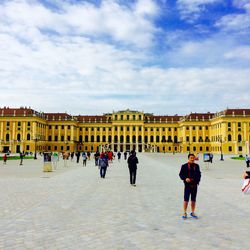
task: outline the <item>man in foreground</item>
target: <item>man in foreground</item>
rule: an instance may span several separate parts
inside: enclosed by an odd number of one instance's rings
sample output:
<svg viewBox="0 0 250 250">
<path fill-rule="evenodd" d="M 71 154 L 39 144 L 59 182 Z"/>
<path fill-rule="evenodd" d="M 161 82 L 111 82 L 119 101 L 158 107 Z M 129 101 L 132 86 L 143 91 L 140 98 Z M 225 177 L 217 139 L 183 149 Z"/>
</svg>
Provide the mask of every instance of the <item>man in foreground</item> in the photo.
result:
<svg viewBox="0 0 250 250">
<path fill-rule="evenodd" d="M 186 164 L 182 165 L 179 175 L 182 180 L 183 180 L 184 184 L 184 201 L 183 206 L 184 212 L 182 218 L 185 219 L 187 218 L 187 209 L 190 196 L 191 196 L 191 217 L 192 217 L 196 219 L 199 217 L 195 214 L 196 200 L 197 192 L 199 183 L 201 178 L 201 174 L 200 169 L 198 164 L 194 163 L 195 159 L 195 155 L 193 154 L 189 154 L 188 157 L 188 161 Z"/>
</svg>

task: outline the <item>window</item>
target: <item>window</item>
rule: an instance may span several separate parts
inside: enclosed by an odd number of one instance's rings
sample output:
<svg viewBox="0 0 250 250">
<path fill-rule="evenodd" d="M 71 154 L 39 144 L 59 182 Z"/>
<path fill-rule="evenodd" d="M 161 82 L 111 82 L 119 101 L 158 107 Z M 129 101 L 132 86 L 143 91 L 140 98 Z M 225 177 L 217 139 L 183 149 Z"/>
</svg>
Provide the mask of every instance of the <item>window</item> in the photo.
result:
<svg viewBox="0 0 250 250">
<path fill-rule="evenodd" d="M 187 136 L 186 139 L 187 142 L 189 142 L 189 136 Z"/>
<path fill-rule="evenodd" d="M 115 120 L 117 120 L 117 115 L 115 115 Z"/>
<path fill-rule="evenodd" d="M 193 142 L 196 142 L 196 138 L 197 137 L 193 136 Z"/>
<path fill-rule="evenodd" d="M 61 141 L 64 141 L 64 136 L 61 136 Z"/>
<path fill-rule="evenodd" d="M 110 136 L 108 136 L 108 142 L 111 143 L 112 141 L 112 137 Z"/>
<path fill-rule="evenodd" d="M 196 147 L 194 145 L 193 150 L 194 151 L 196 151 Z"/>
<path fill-rule="evenodd" d="M 79 137 L 79 141 L 82 142 L 83 140 L 83 136 L 81 134 Z"/>
<path fill-rule="evenodd" d="M 233 151 L 232 150 L 232 146 L 229 146 L 228 149 L 229 152 Z"/>
<path fill-rule="evenodd" d="M 86 126 L 85 131 L 88 131 L 88 128 Z"/>
<path fill-rule="evenodd" d="M 196 128 L 197 127 L 193 126 L 193 130 L 196 130 Z"/>
<path fill-rule="evenodd" d="M 92 134 L 91 138 L 91 142 L 94 142 L 94 136 Z"/>
<path fill-rule="evenodd" d="M 58 125 L 55 125 L 55 129 L 58 129 Z"/>
<path fill-rule="evenodd" d="M 30 122 L 29 123 L 28 121 L 27 126 L 30 126 Z"/>
<path fill-rule="evenodd" d="M 239 121 L 238 123 L 238 127 L 241 127 L 241 123 Z"/>
<path fill-rule="evenodd" d="M 48 150 L 50 151 L 51 150 L 51 146 L 48 146 Z"/>
<path fill-rule="evenodd" d="M 18 122 L 18 126 L 21 126 L 21 122 Z"/>
<path fill-rule="evenodd" d="M 228 136 L 228 141 L 232 141 L 232 137 L 230 133 Z"/>
<path fill-rule="evenodd" d="M 115 131 L 117 131 L 117 126 L 115 126 Z"/>
<path fill-rule="evenodd" d="M 136 116 L 134 114 L 133 116 L 133 120 L 136 120 Z"/>
<path fill-rule="evenodd" d="M 156 142 L 159 142 L 159 136 L 156 136 Z"/>
<path fill-rule="evenodd" d="M 238 136 L 238 142 L 241 142 L 242 141 L 242 137 L 240 133 Z"/>
<path fill-rule="evenodd" d="M 88 142 L 88 136 L 86 134 L 85 138 L 85 142 Z"/>
<path fill-rule="evenodd" d="M 126 142 L 129 143 L 130 141 L 130 136 L 128 134 L 126 137 Z"/>
<path fill-rule="evenodd" d="M 94 128 L 92 126 L 91 131 L 94 131 Z"/>
<path fill-rule="evenodd" d="M 55 141 L 58 141 L 58 136 L 55 136 Z"/>
<path fill-rule="evenodd" d="M 239 146 L 238 149 L 240 151 L 242 151 L 242 146 Z"/>
<path fill-rule="evenodd" d="M 154 137 L 152 136 L 150 136 L 150 142 L 154 142 Z"/>
<path fill-rule="evenodd" d="M 141 120 L 141 115 L 139 115 L 139 120 Z"/>
<path fill-rule="evenodd" d="M 129 115 L 127 115 L 127 120 L 129 120 Z"/>
<path fill-rule="evenodd" d="M 62 124 L 61 129 L 64 129 L 64 125 L 63 126 Z M 82 128 L 80 128 L 80 131 L 82 131 Z"/>
<path fill-rule="evenodd" d="M 106 131 L 104 126 L 103 129 L 104 133 Z"/>
<path fill-rule="evenodd" d="M 48 138 L 48 141 L 52 141 L 52 137 L 51 134 Z"/>
<path fill-rule="evenodd" d="M 27 139 L 29 142 L 30 138 L 30 134 L 27 134 Z"/>
<path fill-rule="evenodd" d="M 187 125 L 186 130 L 189 130 L 189 127 Z"/>
<path fill-rule="evenodd" d="M 21 141 L 21 135 L 19 134 L 17 134 L 17 140 L 20 141 Z"/>
<path fill-rule="evenodd" d="M 136 129 L 135 125 L 134 127 L 133 125 L 133 131 L 137 130 Z"/>
<path fill-rule="evenodd" d="M 68 129 L 70 129 L 70 125 L 68 125 Z"/>
<path fill-rule="evenodd" d="M 148 136 L 144 136 L 144 142 L 147 143 L 148 141 Z"/>
<path fill-rule="evenodd" d="M 103 135 L 102 140 L 104 142 L 106 142 L 106 137 L 107 136 Z"/>
<path fill-rule="evenodd" d="M 153 128 L 151 128 L 151 131 L 153 131 Z"/>
<path fill-rule="evenodd" d="M 26 145 L 26 150 L 29 151 L 30 150 L 30 146 L 28 145 Z"/>
<path fill-rule="evenodd" d="M 205 126 L 205 129 L 208 130 L 208 126 Z"/>
<path fill-rule="evenodd" d="M 169 133 L 171 130 L 171 128 L 168 128 Z"/>
<path fill-rule="evenodd" d="M 129 126 L 127 126 L 127 131 L 129 131 Z"/>
<path fill-rule="evenodd" d="M 122 127 L 121 125 L 120 130 L 123 131 L 123 126 Z"/>
<path fill-rule="evenodd" d="M 121 120 L 123 120 L 123 115 L 121 115 Z"/>
<path fill-rule="evenodd" d="M 133 144 L 134 143 L 136 142 L 136 137 L 137 136 L 133 135 L 132 140 Z"/>
<path fill-rule="evenodd" d="M 203 148 L 201 146 L 200 149 L 201 153 L 203 150 Z"/>
<path fill-rule="evenodd" d="M 120 142 L 123 143 L 124 141 L 124 136 L 122 134 L 120 137 Z"/>
<path fill-rule="evenodd" d="M 67 140 L 70 141 L 71 140 L 70 136 L 67 136 Z"/>
</svg>

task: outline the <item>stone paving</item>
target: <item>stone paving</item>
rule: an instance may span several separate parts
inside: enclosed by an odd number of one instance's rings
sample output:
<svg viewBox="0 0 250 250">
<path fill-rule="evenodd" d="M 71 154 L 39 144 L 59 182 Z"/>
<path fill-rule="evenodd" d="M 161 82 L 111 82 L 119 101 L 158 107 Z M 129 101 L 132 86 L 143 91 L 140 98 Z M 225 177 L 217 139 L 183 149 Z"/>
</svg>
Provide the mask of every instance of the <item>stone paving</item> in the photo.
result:
<svg viewBox="0 0 250 250">
<path fill-rule="evenodd" d="M 145 249 L 248 249 L 248 218 L 250 203 L 250 197 L 241 194 L 242 174 L 246 169 L 244 161 L 235 161 L 226 156 L 224 162 L 219 161 L 219 156 L 215 156 L 214 163 L 207 169 L 200 159 L 202 178 L 197 199 L 197 208 L 198 220 L 189 218 L 185 221 L 181 219 L 183 196 L 183 184 L 178 176 L 181 164 L 185 162 L 187 155 L 175 154 L 146 154 L 138 154 L 139 162 L 137 178 L 137 187 L 129 186 L 129 175 L 126 163 L 122 158 L 120 162 L 115 160 L 108 169 L 105 180 L 99 177 L 98 169 L 94 165 L 93 159 L 87 163 L 87 167 L 69 161 L 68 167 L 64 167 L 62 160 L 55 172 L 49 173 L 42 172 L 42 160 L 24 160 L 24 166 L 19 166 L 17 161 L 8 161 L 6 165 L 0 165 L 0 249 L 84 249 L 113 249 L 118 250 L 129 249 L 134 250 Z"/>
</svg>

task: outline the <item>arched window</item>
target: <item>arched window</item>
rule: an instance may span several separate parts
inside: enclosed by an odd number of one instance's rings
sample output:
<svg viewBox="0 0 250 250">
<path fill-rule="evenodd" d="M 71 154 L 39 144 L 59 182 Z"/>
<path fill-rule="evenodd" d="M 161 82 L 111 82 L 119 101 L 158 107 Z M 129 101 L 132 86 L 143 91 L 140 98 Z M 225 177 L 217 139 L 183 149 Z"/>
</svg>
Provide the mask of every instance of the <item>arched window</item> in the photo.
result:
<svg viewBox="0 0 250 250">
<path fill-rule="evenodd" d="M 154 142 L 154 136 L 150 136 L 150 142 Z"/>
<path fill-rule="evenodd" d="M 241 142 L 242 141 L 242 137 L 240 133 L 238 136 L 238 142 Z"/>
<path fill-rule="evenodd" d="M 101 136 L 97 135 L 97 142 L 100 142 L 100 137 Z"/>
<path fill-rule="evenodd" d="M 178 141 L 178 137 L 176 136 L 174 136 L 174 142 L 177 143 Z"/>
<path fill-rule="evenodd" d="M 17 134 L 17 140 L 20 141 L 21 141 L 21 135 L 19 134 Z"/>
<path fill-rule="evenodd" d="M 166 142 L 166 137 L 164 136 L 162 136 L 162 141 L 163 143 Z"/>
<path fill-rule="evenodd" d="M 133 143 L 136 142 L 136 137 L 137 136 L 133 135 L 132 140 Z"/>
<path fill-rule="evenodd" d="M 140 134 L 138 137 L 138 142 L 141 143 L 142 141 L 142 136 Z"/>
<path fill-rule="evenodd" d="M 79 137 L 79 141 L 82 142 L 83 140 L 83 136 L 81 134 Z"/>
<path fill-rule="evenodd" d="M 148 141 L 148 136 L 144 136 L 144 142 L 147 143 Z"/>
<path fill-rule="evenodd" d="M 94 142 L 94 136 L 92 134 L 91 138 L 91 142 Z"/>
<path fill-rule="evenodd" d="M 108 136 L 108 142 L 111 143 L 112 141 L 112 137 L 110 136 Z"/>
<path fill-rule="evenodd" d="M 126 137 L 126 142 L 129 143 L 130 141 L 130 136 L 128 134 Z"/>
<path fill-rule="evenodd" d="M 124 136 L 122 134 L 120 137 L 120 142 L 123 143 L 124 141 Z"/>
<path fill-rule="evenodd" d="M 232 141 L 232 135 L 230 133 L 228 136 L 228 141 Z"/>
<path fill-rule="evenodd" d="M 117 143 L 118 141 L 118 136 L 116 134 L 114 137 L 114 142 Z"/>
<path fill-rule="evenodd" d="M 106 136 L 104 134 L 102 137 L 102 142 L 106 142 Z"/>
<path fill-rule="evenodd" d="M 29 142 L 30 138 L 30 134 L 27 134 L 27 139 Z"/>
<path fill-rule="evenodd" d="M 159 142 L 159 136 L 156 136 L 156 142 Z"/>
<path fill-rule="evenodd" d="M 172 142 L 172 140 L 171 136 L 168 136 L 168 142 Z"/>
<path fill-rule="evenodd" d="M 85 138 L 85 142 L 88 142 L 88 136 L 86 134 Z"/>
</svg>

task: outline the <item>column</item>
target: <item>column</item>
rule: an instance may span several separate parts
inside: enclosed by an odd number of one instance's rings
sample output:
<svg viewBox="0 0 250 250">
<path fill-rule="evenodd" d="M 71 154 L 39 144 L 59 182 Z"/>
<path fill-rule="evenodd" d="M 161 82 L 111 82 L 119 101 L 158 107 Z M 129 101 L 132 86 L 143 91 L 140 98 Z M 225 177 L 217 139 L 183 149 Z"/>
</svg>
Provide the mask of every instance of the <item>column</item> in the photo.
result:
<svg viewBox="0 0 250 250">
<path fill-rule="evenodd" d="M 129 147 L 130 152 L 132 150 L 131 147 L 132 138 L 133 126 L 129 126 L 130 131 L 129 132 L 130 134 Z"/>
<path fill-rule="evenodd" d="M 139 149 L 138 146 L 138 129 L 139 129 L 137 125 L 136 127 L 136 151 L 137 153 Z"/>
<path fill-rule="evenodd" d="M 117 149 L 118 153 L 120 150 L 120 128 L 122 127 L 118 126 L 118 145 Z"/>
<path fill-rule="evenodd" d="M 144 137 L 145 133 L 144 135 L 145 128 L 143 124 L 142 129 L 142 152 L 145 152 L 145 147 L 144 142 L 145 144 L 144 140 Z"/>
</svg>

